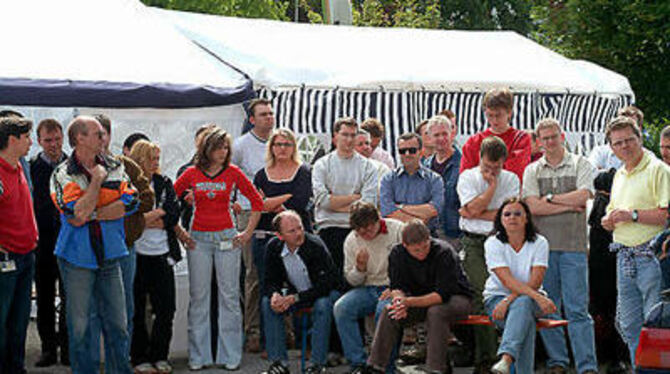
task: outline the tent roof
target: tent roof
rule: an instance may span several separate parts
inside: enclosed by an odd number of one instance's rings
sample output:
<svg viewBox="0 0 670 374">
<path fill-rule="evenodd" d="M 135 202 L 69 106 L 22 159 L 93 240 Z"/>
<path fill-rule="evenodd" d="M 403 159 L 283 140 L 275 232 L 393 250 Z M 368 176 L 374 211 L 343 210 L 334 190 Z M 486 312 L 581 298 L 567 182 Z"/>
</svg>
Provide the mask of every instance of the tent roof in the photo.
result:
<svg viewBox="0 0 670 374">
<path fill-rule="evenodd" d="M 458 31 L 318 25 L 236 18 L 154 9 L 156 13 L 169 18 L 184 34 L 251 76 L 255 84 L 274 87 L 296 85 L 366 88 L 417 89 L 484 90 L 494 86 L 507 86 L 520 90 L 538 90 L 544 92 L 599 92 L 633 94 L 628 79 L 593 64 L 583 64 L 564 57 L 514 32 L 504 31 Z"/>
<path fill-rule="evenodd" d="M 33 0 L 0 1 L 2 47 L 5 53 L 0 62 L 0 104 L 15 105 L 78 107 L 140 107 L 173 108 L 212 106 L 238 103 L 253 96 L 252 85 L 248 77 L 212 56 L 179 33 L 168 23 L 156 16 L 137 0 L 108 0 L 104 1 L 74 0 L 47 1 Z"/>
</svg>

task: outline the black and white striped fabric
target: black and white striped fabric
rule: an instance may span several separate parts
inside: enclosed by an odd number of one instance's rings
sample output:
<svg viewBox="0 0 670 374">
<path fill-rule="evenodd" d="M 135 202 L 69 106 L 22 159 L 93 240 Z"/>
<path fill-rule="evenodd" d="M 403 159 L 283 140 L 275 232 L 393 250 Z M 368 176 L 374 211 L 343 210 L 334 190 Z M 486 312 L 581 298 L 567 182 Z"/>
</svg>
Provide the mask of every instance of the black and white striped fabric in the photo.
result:
<svg viewBox="0 0 670 374">
<path fill-rule="evenodd" d="M 359 122 L 369 117 L 376 117 L 385 125 L 386 131 L 383 146 L 395 156 L 395 139 L 404 132 L 411 131 L 422 121 L 446 109 L 452 110 L 456 115 L 460 138 L 462 139 L 486 128 L 486 122 L 482 108 L 484 92 L 414 91 L 381 90 L 376 91 L 362 90 L 297 87 L 280 89 L 261 88 L 258 92 L 259 97 L 272 100 L 278 127 L 287 127 L 300 135 L 330 133 L 334 121 L 341 117 L 355 117 Z M 548 117 L 554 117 L 563 125 L 570 148 L 574 151 L 585 154 L 596 145 L 602 143 L 603 135 L 606 124 L 616 113 L 618 109 L 631 104 L 633 99 L 631 95 L 522 92 L 515 92 L 513 127 L 521 129 L 532 129 L 539 120 Z"/>
</svg>

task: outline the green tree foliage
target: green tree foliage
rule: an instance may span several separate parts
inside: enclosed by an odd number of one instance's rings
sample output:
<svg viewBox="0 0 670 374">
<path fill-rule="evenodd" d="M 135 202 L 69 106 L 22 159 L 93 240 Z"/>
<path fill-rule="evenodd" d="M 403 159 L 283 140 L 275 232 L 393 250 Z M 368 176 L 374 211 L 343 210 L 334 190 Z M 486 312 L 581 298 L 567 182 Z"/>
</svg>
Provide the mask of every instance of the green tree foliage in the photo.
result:
<svg viewBox="0 0 670 374">
<path fill-rule="evenodd" d="M 532 29 L 533 25 L 530 18 L 531 3 L 527 0 L 441 0 L 442 28 L 449 29 L 472 30 L 512 30 L 526 36 Z"/>
<path fill-rule="evenodd" d="M 288 20 L 287 13 L 287 9 L 288 1 L 260 0 L 141 0 L 146 5 L 169 9 L 211 14 L 250 18 L 262 18 L 280 20 Z"/>
<path fill-rule="evenodd" d="M 649 124 L 665 124 L 670 115 L 670 95 L 666 94 L 670 86 L 670 1 L 620 0 L 537 0 L 532 10 L 532 16 L 538 28 L 533 34 L 534 38 L 543 44 L 571 58 L 588 60 L 594 62 L 628 77 L 636 96 L 637 103 L 644 112 Z"/>
<path fill-rule="evenodd" d="M 439 28 L 441 23 L 441 14 L 439 0 L 371 0 L 355 1 L 352 2 L 354 26 L 400 27 L 436 29 Z"/>
</svg>

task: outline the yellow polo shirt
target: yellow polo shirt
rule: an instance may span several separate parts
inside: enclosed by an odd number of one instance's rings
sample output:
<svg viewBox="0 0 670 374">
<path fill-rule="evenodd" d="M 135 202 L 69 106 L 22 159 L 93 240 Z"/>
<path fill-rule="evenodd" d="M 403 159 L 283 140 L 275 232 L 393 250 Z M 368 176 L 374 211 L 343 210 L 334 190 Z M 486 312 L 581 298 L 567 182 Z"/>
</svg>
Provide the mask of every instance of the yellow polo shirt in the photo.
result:
<svg viewBox="0 0 670 374">
<path fill-rule="evenodd" d="M 608 213 L 614 209 L 643 210 L 658 208 L 667 208 L 670 200 L 670 168 L 648 152 L 644 152 L 643 158 L 633 170 L 629 172 L 622 166 L 615 175 L 612 187 L 610 203 L 607 208 Z M 629 247 L 640 245 L 650 240 L 656 235 L 663 230 L 663 225 L 653 225 L 631 222 L 617 224 L 613 232 L 614 241 Z"/>
</svg>

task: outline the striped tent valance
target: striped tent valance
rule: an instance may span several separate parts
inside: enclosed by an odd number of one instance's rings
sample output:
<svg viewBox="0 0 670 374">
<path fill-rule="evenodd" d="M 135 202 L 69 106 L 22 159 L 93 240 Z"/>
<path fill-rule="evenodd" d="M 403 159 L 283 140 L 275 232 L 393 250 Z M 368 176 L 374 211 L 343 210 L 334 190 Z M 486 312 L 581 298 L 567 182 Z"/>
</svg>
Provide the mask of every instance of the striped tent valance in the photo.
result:
<svg viewBox="0 0 670 374">
<path fill-rule="evenodd" d="M 259 97 L 272 100 L 278 127 L 288 127 L 298 134 L 326 134 L 331 132 L 331 126 L 337 118 L 351 116 L 361 121 L 369 117 L 376 117 L 385 125 L 386 131 L 383 146 L 395 156 L 395 139 L 402 133 L 413 130 L 421 121 L 445 109 L 451 109 L 456 115 L 459 132 L 459 139 L 463 140 L 472 134 L 485 129 L 486 122 L 482 108 L 483 92 L 437 91 L 358 90 L 337 88 L 294 87 L 277 89 L 261 88 L 258 93 Z M 633 99 L 631 95 L 522 92 L 515 92 L 513 125 L 520 129 L 531 129 L 541 118 L 554 117 L 564 126 L 570 148 L 581 153 L 586 153 L 597 144 L 602 143 L 604 129 L 608 120 L 614 116 L 618 109 L 631 104 Z"/>
</svg>

